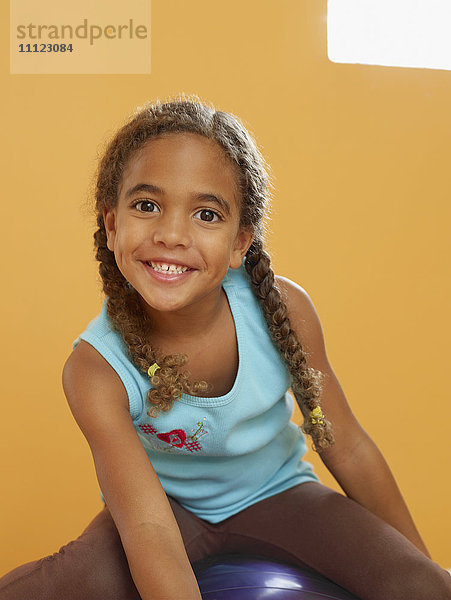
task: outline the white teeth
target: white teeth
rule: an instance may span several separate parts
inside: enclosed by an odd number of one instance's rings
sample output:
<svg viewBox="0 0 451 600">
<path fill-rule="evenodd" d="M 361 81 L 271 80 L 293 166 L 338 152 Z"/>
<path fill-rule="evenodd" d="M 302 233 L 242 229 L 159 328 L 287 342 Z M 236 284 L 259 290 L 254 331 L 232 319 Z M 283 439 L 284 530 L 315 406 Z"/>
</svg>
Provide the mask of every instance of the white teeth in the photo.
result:
<svg viewBox="0 0 451 600">
<path fill-rule="evenodd" d="M 161 272 L 165 272 L 174 274 L 175 273 L 180 274 L 188 270 L 188 267 L 184 266 L 177 265 L 164 263 L 156 263 L 151 261 L 147 263 L 156 271 Z"/>
</svg>

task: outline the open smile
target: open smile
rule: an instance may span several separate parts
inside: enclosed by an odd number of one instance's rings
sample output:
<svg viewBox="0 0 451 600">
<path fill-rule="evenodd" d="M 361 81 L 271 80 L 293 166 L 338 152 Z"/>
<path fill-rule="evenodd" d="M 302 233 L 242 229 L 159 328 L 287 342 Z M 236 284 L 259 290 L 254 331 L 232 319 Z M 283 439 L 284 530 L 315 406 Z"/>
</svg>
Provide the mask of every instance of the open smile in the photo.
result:
<svg viewBox="0 0 451 600">
<path fill-rule="evenodd" d="M 158 272 L 172 274 L 177 273 L 179 274 L 191 269 L 190 267 L 177 264 L 171 264 L 151 261 L 147 261 L 146 264 L 151 267 Z"/>
<path fill-rule="evenodd" d="M 187 266 L 149 261 L 145 261 L 143 264 L 149 274 L 159 281 L 173 282 L 183 280 L 196 270 Z"/>
</svg>

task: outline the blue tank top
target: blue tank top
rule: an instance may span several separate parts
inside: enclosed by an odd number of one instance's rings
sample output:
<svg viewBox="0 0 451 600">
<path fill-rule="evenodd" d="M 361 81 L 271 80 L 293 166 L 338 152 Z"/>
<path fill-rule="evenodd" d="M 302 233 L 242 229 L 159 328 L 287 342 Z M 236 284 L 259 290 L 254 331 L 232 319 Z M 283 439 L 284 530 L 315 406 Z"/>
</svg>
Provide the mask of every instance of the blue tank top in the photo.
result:
<svg viewBox="0 0 451 600">
<path fill-rule="evenodd" d="M 100 314 L 73 343 L 74 348 L 82 339 L 92 345 L 120 376 L 128 395 L 130 414 L 139 437 L 166 493 L 199 517 L 215 524 L 255 503 L 303 482 L 318 480 L 309 463 L 301 460 L 307 449 L 304 435 L 296 425 L 290 421 L 293 409 L 293 399 L 289 392 L 291 377 L 275 345 L 271 340 L 261 308 L 252 290 L 248 274 L 242 265 L 239 269 L 229 269 L 222 283 L 234 320 L 238 344 L 239 366 L 233 387 L 226 395 L 218 397 L 199 397 L 183 394 L 170 411 L 153 418 L 147 415 L 146 396 L 151 385 L 148 376 L 137 369 L 129 358 L 121 335 L 114 330 L 106 311 L 106 299 Z"/>
</svg>

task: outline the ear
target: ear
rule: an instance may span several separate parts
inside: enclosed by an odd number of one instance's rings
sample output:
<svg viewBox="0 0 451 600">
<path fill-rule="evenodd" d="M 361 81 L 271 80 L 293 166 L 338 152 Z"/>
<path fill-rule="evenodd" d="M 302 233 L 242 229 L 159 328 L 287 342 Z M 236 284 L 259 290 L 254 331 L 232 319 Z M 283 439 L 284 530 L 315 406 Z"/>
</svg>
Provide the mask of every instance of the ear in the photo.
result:
<svg viewBox="0 0 451 600">
<path fill-rule="evenodd" d="M 114 208 L 112 209 L 103 209 L 103 217 L 107 238 L 107 246 L 110 251 L 114 252 L 114 244 L 116 232 L 116 213 Z"/>
<path fill-rule="evenodd" d="M 237 235 L 232 249 L 230 261 L 230 268 L 237 269 L 241 266 L 243 258 L 251 245 L 254 239 L 254 234 L 250 231 L 246 229 L 240 229 Z"/>
</svg>

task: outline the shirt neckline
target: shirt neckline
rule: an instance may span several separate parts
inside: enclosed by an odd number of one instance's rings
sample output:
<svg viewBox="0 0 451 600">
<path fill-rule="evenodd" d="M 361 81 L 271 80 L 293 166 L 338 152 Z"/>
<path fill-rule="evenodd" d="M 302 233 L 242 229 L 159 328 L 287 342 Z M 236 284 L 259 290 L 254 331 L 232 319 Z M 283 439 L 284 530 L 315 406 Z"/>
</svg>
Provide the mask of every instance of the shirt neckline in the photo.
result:
<svg viewBox="0 0 451 600">
<path fill-rule="evenodd" d="M 225 292 L 231 312 L 234 324 L 238 348 L 238 368 L 234 383 L 230 391 L 226 395 L 215 397 L 198 397 L 183 393 L 178 402 L 191 405 L 205 407 L 211 407 L 222 406 L 232 402 L 234 398 L 238 395 L 241 386 L 244 357 L 245 353 L 244 348 L 244 342 L 242 334 L 242 324 L 240 308 L 236 297 L 234 288 L 227 282 L 223 282 L 223 288 Z"/>
</svg>

